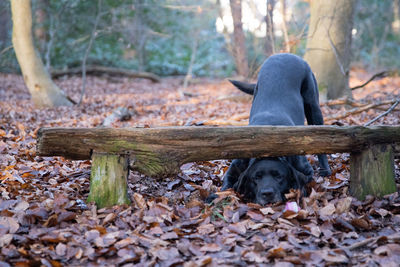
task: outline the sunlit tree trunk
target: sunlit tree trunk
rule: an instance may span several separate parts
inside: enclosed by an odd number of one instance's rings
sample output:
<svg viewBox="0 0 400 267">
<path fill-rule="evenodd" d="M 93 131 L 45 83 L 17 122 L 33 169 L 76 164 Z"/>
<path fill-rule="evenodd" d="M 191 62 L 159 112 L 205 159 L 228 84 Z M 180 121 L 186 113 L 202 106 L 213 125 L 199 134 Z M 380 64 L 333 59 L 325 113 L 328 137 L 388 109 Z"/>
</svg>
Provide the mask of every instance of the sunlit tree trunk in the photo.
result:
<svg viewBox="0 0 400 267">
<path fill-rule="evenodd" d="M 351 91 L 348 84 L 351 53 L 351 38 L 353 22 L 353 12 L 355 4 L 357 0 L 339 0 L 335 1 L 317 0 L 311 0 L 311 15 L 308 36 L 306 53 L 304 57 L 311 67 L 316 76 L 321 93 L 322 99 L 336 99 L 344 96 L 351 97 Z"/>
<path fill-rule="evenodd" d="M 290 44 L 287 27 L 286 8 L 286 0 L 280 0 L 281 9 L 282 21 L 282 29 L 284 37 L 285 47 L 286 52 L 290 52 Z"/>
<path fill-rule="evenodd" d="M 275 43 L 274 32 L 273 13 L 274 8 L 276 3 L 275 0 L 267 0 L 267 11 L 265 19 L 266 21 L 266 37 L 265 52 L 267 57 L 268 57 L 275 53 L 275 48 L 274 41 Z"/>
<path fill-rule="evenodd" d="M 242 23 L 241 18 L 242 20 L 242 15 L 241 0 L 230 0 L 230 4 L 233 21 L 234 27 L 234 45 L 233 50 L 237 71 L 239 75 L 244 77 L 248 77 L 249 73 L 248 59 L 245 41 L 245 36 L 243 30 Z"/>
<path fill-rule="evenodd" d="M 44 67 L 43 63 L 33 44 L 32 31 L 32 23 L 31 0 L 11 0 L 11 5 L 13 25 L 13 30 L 12 39 L 13 45 L 23 76 L 26 85 L 31 95 L 35 106 L 40 107 L 50 107 L 66 105 L 70 106 L 73 104 L 51 79 Z"/>
</svg>

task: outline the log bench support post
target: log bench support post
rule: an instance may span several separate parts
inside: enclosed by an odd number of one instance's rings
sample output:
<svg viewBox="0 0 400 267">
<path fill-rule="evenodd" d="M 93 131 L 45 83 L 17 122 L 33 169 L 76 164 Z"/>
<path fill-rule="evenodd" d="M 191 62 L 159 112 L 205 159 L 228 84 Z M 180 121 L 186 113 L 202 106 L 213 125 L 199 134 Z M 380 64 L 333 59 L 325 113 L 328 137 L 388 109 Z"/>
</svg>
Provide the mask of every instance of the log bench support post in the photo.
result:
<svg viewBox="0 0 400 267">
<path fill-rule="evenodd" d="M 367 195 L 371 195 L 380 197 L 397 191 L 395 180 L 393 150 L 391 144 L 380 144 L 378 145 L 373 145 L 358 152 L 352 152 L 350 156 L 350 194 L 360 200 L 364 200 Z"/>
<path fill-rule="evenodd" d="M 130 204 L 130 200 L 128 196 L 127 187 L 127 179 L 129 171 L 128 166 L 128 157 L 114 154 L 100 153 L 93 152 L 92 157 L 92 162 L 90 182 L 90 192 L 88 198 L 88 202 L 95 202 L 98 208 L 101 208 L 109 206 L 125 204 Z"/>
</svg>

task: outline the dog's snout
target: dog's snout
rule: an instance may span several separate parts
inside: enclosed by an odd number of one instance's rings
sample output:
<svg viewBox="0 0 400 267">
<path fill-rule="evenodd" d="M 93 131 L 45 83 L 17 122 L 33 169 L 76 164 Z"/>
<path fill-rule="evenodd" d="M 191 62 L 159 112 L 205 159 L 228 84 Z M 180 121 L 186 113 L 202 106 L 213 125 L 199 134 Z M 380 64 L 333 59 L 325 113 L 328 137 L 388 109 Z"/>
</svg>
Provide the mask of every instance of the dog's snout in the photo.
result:
<svg viewBox="0 0 400 267">
<path fill-rule="evenodd" d="M 274 196 L 274 190 L 271 188 L 267 188 L 269 189 L 263 189 L 261 193 L 264 198 L 269 199 L 273 198 Z"/>
</svg>

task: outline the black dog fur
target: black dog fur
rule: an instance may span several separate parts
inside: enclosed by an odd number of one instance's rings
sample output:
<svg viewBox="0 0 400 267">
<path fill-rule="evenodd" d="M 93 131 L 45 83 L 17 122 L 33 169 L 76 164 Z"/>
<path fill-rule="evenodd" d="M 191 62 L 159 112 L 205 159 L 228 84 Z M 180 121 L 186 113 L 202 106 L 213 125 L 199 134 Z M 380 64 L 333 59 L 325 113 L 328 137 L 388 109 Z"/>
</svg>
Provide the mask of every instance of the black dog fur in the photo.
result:
<svg viewBox="0 0 400 267">
<path fill-rule="evenodd" d="M 309 125 L 323 125 L 323 117 L 319 105 L 318 87 L 314 76 L 308 64 L 298 56 L 291 54 L 278 54 L 268 58 L 264 63 L 259 72 L 257 84 L 249 84 L 237 81 L 231 81 L 237 88 L 246 93 L 254 95 L 249 120 L 249 125 L 285 125 L 289 126 L 304 125 L 305 119 Z M 232 163 L 224 177 L 221 190 L 232 188 L 244 196 L 247 201 L 255 202 L 262 205 L 284 200 L 284 195 L 291 188 L 301 189 L 304 194 L 304 185 L 312 181 L 313 170 L 305 156 L 290 156 L 286 157 L 251 159 L 235 159 Z M 319 174 L 326 177 L 331 174 L 326 155 L 318 155 L 320 169 Z"/>
</svg>

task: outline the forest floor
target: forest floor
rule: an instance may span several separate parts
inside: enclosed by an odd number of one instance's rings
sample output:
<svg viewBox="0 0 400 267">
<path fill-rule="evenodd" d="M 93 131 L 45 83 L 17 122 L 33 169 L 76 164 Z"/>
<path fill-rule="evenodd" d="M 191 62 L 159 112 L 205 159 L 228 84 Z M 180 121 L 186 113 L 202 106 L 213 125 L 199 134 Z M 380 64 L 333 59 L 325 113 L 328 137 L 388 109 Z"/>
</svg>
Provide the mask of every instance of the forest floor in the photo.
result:
<svg viewBox="0 0 400 267">
<path fill-rule="evenodd" d="M 0 266 L 143 266 L 249 266 L 340 265 L 397 266 L 400 259 L 400 196 L 397 192 L 379 199 L 369 197 L 364 201 L 359 201 L 348 195 L 349 167 L 349 154 L 328 155 L 333 174 L 326 178 L 315 176 L 310 195 L 298 203 L 301 209 L 298 213 L 284 212 L 284 204 L 262 206 L 243 202 L 233 191 L 222 195 L 211 204 L 206 204 L 204 200 L 208 193 L 218 191 L 224 173 L 229 165 L 229 160 L 218 160 L 184 164 L 179 175 L 160 180 L 144 176 L 131 171 L 128 182 L 132 205 L 97 209 L 94 204 L 85 202 L 89 191 L 90 161 L 70 161 L 60 157 L 36 157 L 36 135 L 39 127 L 97 127 L 117 107 L 127 107 L 133 115 L 131 119 L 123 122 L 117 121 L 111 126 L 119 127 L 221 124 L 246 124 L 252 99 L 237 90 L 225 80 L 198 79 L 185 90 L 181 90 L 182 78 L 164 78 L 161 83 L 153 83 L 147 80 L 112 77 L 88 77 L 86 98 L 80 107 L 44 109 L 34 109 L 21 76 L 0 73 Z M 389 108 L 390 103 L 349 115 L 349 110 L 359 111 L 368 104 L 394 100 L 400 94 L 400 77 L 388 77 L 370 83 L 366 87 L 353 92 L 358 106 L 345 110 L 344 106 L 321 105 L 327 124 L 342 125 L 362 125 Z M 81 77 L 65 77 L 56 81 L 72 99 L 78 99 L 81 86 Z M 399 108 L 374 124 L 399 125 Z M 369 78 L 368 73 L 356 69 L 352 72 L 351 85 L 358 85 Z M 396 159 L 396 180 L 400 187 L 399 163 Z M 312 166 L 316 166 L 315 156 L 308 156 Z"/>
</svg>

